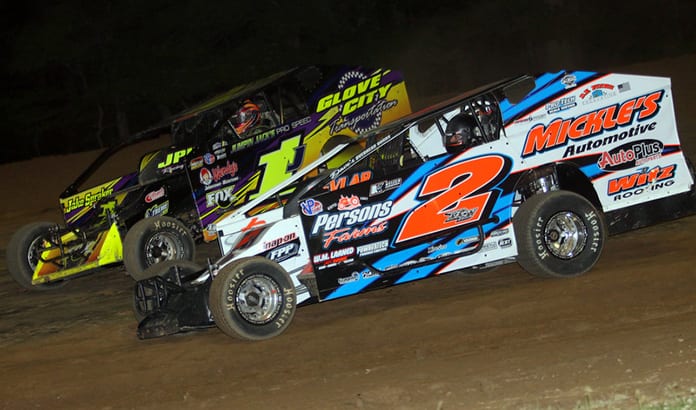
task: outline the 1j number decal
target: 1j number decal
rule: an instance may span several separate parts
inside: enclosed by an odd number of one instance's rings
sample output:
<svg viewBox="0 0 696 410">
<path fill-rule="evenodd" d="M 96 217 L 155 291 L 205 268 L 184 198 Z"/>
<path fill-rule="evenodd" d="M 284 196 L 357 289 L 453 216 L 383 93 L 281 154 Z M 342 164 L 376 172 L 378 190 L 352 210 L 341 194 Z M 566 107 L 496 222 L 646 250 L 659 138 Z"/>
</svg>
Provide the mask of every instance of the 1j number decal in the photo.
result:
<svg viewBox="0 0 696 410">
<path fill-rule="evenodd" d="M 298 135 L 282 141 L 279 149 L 263 155 L 259 161 L 259 167 L 265 167 L 265 171 L 258 192 L 249 198 L 252 199 L 260 194 L 265 192 L 284 181 L 300 168 L 304 158 L 305 146 L 300 144 L 301 136 Z"/>
<path fill-rule="evenodd" d="M 405 218 L 395 241 L 397 243 L 478 222 L 481 220 L 488 205 L 497 198 L 497 193 L 490 191 L 484 191 L 498 181 L 504 170 L 508 168 L 506 160 L 499 156 L 486 156 L 455 163 L 428 175 L 421 187 L 418 198 L 432 197 L 411 211 Z"/>
</svg>

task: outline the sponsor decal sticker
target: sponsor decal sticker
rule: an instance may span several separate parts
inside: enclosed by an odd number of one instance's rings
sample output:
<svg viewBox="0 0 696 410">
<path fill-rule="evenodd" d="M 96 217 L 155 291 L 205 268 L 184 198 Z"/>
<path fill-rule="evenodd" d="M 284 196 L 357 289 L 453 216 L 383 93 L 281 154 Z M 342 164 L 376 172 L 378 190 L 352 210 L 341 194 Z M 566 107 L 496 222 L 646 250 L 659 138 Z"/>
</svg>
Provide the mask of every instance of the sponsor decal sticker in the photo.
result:
<svg viewBox="0 0 696 410">
<path fill-rule="evenodd" d="M 201 168 L 199 175 L 200 182 L 204 185 L 210 185 L 213 181 L 213 175 L 208 168 Z"/>
<path fill-rule="evenodd" d="M 563 97 L 557 100 L 547 104 L 545 106 L 547 114 L 554 114 L 577 106 L 576 97 L 574 96 L 567 97 Z"/>
<path fill-rule="evenodd" d="M 221 189 L 209 192 L 206 193 L 206 203 L 207 207 L 217 206 L 224 209 L 229 207 L 236 199 L 233 193 L 234 189 L 234 186 L 229 186 Z"/>
<path fill-rule="evenodd" d="M 323 206 L 321 202 L 310 198 L 300 203 L 301 212 L 307 216 L 315 216 L 323 211 Z"/>
<path fill-rule="evenodd" d="M 337 209 L 340 211 L 347 210 L 351 210 L 357 208 L 361 206 L 361 202 L 359 197 L 355 195 L 345 196 L 341 195 L 338 204 Z"/>
<path fill-rule="evenodd" d="M 168 200 L 160 204 L 158 204 L 146 210 L 145 217 L 146 218 L 152 217 L 154 216 L 163 215 L 167 214 L 169 207 L 169 202 Z"/>
<path fill-rule="evenodd" d="M 144 199 L 146 203 L 151 203 L 160 198 L 164 197 L 165 193 L 165 189 L 162 186 L 159 190 L 153 191 L 147 194 Z"/>
<path fill-rule="evenodd" d="M 561 83 L 564 85 L 565 89 L 569 89 L 577 86 L 576 81 L 577 81 L 577 77 L 575 75 L 571 74 L 567 74 L 561 79 Z"/>
<path fill-rule="evenodd" d="M 200 168 L 203 166 L 204 162 L 202 155 L 191 160 L 189 165 L 191 170 L 195 170 Z"/>
<path fill-rule="evenodd" d="M 331 180 L 324 188 L 331 192 L 335 191 L 358 184 L 372 180 L 372 171 L 362 171 L 362 172 L 353 174 L 349 176 L 342 176 L 338 178 Z"/>
<path fill-rule="evenodd" d="M 216 158 L 214 154 L 210 153 L 207 153 L 203 155 L 204 162 L 206 165 L 210 165 L 214 163 L 216 160 Z"/>
<path fill-rule="evenodd" d="M 288 259 L 298 254 L 300 248 L 298 243 L 292 242 L 278 247 L 266 252 L 264 256 L 269 259 L 279 263 Z"/>
<path fill-rule="evenodd" d="M 367 206 L 363 206 L 349 211 L 343 211 L 335 213 L 321 213 L 316 218 L 310 234 L 314 236 L 323 231 L 323 247 L 327 250 L 334 242 L 341 243 L 363 238 L 384 232 L 388 227 L 388 221 L 383 221 L 376 224 L 366 224 L 368 222 L 385 217 L 391 212 L 392 201 L 384 201 L 386 202 L 372 204 Z M 352 227 L 358 224 L 363 224 L 363 227 Z"/>
<path fill-rule="evenodd" d="M 178 163 L 178 162 L 192 151 L 192 147 L 187 148 L 168 153 L 164 161 L 158 163 L 158 169 L 164 168 Z"/>
<path fill-rule="evenodd" d="M 597 83 L 599 84 L 594 84 L 589 87 L 584 89 L 579 95 L 581 99 L 583 104 L 587 104 L 592 103 L 612 97 L 617 95 L 617 92 L 615 90 L 615 86 L 610 84 L 604 83 Z"/>
<path fill-rule="evenodd" d="M 356 249 L 357 255 L 361 257 L 364 256 L 368 256 L 377 253 L 383 252 L 387 250 L 388 246 L 388 240 L 384 240 L 375 242 L 364 245 L 357 246 Z"/>
<path fill-rule="evenodd" d="M 557 118 L 547 124 L 539 124 L 532 127 L 527 135 L 522 154 L 525 157 L 564 146 L 571 142 L 595 136 L 618 127 L 630 125 L 635 121 L 642 122 L 647 120 L 657 114 L 661 108 L 660 103 L 664 90 L 660 90 L 655 92 L 631 99 L 620 104 L 616 104 L 583 114 L 574 118 Z"/>
<path fill-rule="evenodd" d="M 159 172 L 164 175 L 168 174 L 172 174 L 179 171 L 183 170 L 185 166 L 185 164 L 175 164 L 177 165 L 173 165 L 160 169 Z"/>
<path fill-rule="evenodd" d="M 597 164 L 600 169 L 610 171 L 623 170 L 639 166 L 651 160 L 660 158 L 664 147 L 663 143 L 658 140 L 641 140 L 622 145 L 607 152 L 603 152 L 598 160 Z"/>
<path fill-rule="evenodd" d="M 320 253 L 313 256 L 312 260 L 313 264 L 320 266 L 320 268 L 324 268 L 334 266 L 341 263 L 348 263 L 354 261 L 353 257 L 355 254 L 355 248 L 351 246 L 352 247 L 348 247 L 336 250 L 325 252 Z"/>
<path fill-rule="evenodd" d="M 620 200 L 649 191 L 653 191 L 670 186 L 674 183 L 673 179 L 675 175 L 676 163 L 665 167 L 657 166 L 651 168 L 645 167 L 631 174 L 613 179 L 608 182 L 607 194 L 610 196 L 614 195 L 614 200 Z"/>
<path fill-rule="evenodd" d="M 274 248 L 291 241 L 297 239 L 297 234 L 295 232 L 284 235 L 283 237 L 277 238 L 273 240 L 264 242 L 263 245 L 264 249 L 270 249 Z"/>
<path fill-rule="evenodd" d="M 359 281 L 359 280 L 371 278 L 379 275 L 379 274 L 368 269 L 366 269 L 361 272 L 353 271 L 350 276 L 339 278 L 337 280 L 340 285 L 346 284 Z"/>
<path fill-rule="evenodd" d="M 228 176 L 235 176 L 238 170 L 238 166 L 236 162 L 231 162 L 228 160 L 224 166 L 217 166 L 211 169 L 213 180 L 217 182 L 224 178 Z"/>
<path fill-rule="evenodd" d="M 107 197 L 113 193 L 113 187 L 102 187 L 93 189 L 83 194 L 70 198 L 65 206 L 65 214 L 79 208 L 85 207 L 89 207 L 93 205 L 100 200 Z"/>
<path fill-rule="evenodd" d="M 402 178 L 396 178 L 392 179 L 375 183 L 370 186 L 369 195 L 370 196 L 378 195 L 395 189 L 402 185 Z"/>
</svg>

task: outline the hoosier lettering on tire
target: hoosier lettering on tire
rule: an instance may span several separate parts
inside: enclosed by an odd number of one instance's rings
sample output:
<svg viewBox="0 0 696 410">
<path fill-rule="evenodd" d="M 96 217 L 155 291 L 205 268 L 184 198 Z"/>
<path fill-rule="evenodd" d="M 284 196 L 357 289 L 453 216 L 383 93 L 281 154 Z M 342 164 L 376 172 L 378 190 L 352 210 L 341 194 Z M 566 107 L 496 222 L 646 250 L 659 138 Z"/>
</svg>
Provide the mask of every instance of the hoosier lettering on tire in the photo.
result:
<svg viewBox="0 0 696 410">
<path fill-rule="evenodd" d="M 211 285 L 209 296 L 210 308 L 217 326 L 227 335 L 245 340 L 265 340 L 281 334 L 290 324 L 296 309 L 296 302 L 294 285 L 285 270 L 277 263 L 262 257 L 252 257 L 241 259 L 223 268 L 214 279 Z"/>
<path fill-rule="evenodd" d="M 514 217 L 513 221 L 518 248 L 518 262 L 525 270 L 534 275 L 550 277 L 569 277 L 581 275 L 591 269 L 599 258 L 606 238 L 606 229 L 602 214 L 585 198 L 575 193 L 561 190 L 548 193 L 534 195 L 522 204 Z"/>
<path fill-rule="evenodd" d="M 137 280 L 147 279 L 145 272 L 148 267 L 167 260 L 182 260 L 193 261 L 195 257 L 195 242 L 190 232 L 183 223 L 174 218 L 165 216 L 157 216 L 138 221 L 127 233 L 123 243 L 123 258 L 125 267 L 130 276 Z"/>
</svg>

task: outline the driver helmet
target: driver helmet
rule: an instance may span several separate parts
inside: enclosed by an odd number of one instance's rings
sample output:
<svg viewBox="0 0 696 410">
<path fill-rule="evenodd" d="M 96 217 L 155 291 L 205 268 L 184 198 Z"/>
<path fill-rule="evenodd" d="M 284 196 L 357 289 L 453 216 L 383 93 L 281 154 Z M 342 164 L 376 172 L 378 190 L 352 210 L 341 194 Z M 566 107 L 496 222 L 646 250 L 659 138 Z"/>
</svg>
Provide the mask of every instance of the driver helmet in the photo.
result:
<svg viewBox="0 0 696 410">
<path fill-rule="evenodd" d="M 458 114 L 449 121 L 445 130 L 444 143 L 445 147 L 449 153 L 453 153 L 460 152 L 474 145 L 476 124 L 474 120 L 470 115 L 464 114 Z"/>
<path fill-rule="evenodd" d="M 242 135 L 259 122 L 261 114 L 261 111 L 258 105 L 247 99 L 244 102 L 238 111 L 233 121 L 234 127 L 238 135 Z"/>
</svg>

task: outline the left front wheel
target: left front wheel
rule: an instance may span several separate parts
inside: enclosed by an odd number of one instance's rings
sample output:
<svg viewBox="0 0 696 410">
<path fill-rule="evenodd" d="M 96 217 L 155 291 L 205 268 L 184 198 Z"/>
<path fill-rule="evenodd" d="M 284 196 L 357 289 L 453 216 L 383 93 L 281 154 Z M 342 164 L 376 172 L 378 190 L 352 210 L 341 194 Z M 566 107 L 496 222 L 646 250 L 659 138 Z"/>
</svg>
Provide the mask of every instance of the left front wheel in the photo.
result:
<svg viewBox="0 0 696 410">
<path fill-rule="evenodd" d="M 48 237 L 50 228 L 56 225 L 54 223 L 46 222 L 35 222 L 22 227 L 13 235 L 8 244 L 6 261 L 8 270 L 12 278 L 21 286 L 26 289 L 33 290 L 48 290 L 57 288 L 66 285 L 64 281 L 54 282 L 36 285 L 32 285 L 32 278 L 40 257 L 44 249 L 44 241 Z"/>
<path fill-rule="evenodd" d="M 192 235 L 186 226 L 180 221 L 174 218 L 166 216 L 156 216 L 139 221 L 130 228 L 123 242 L 123 261 L 128 274 L 136 280 L 147 279 L 146 270 L 152 265 L 169 260 L 180 260 L 193 261 L 195 257 L 195 242 Z"/>
<path fill-rule="evenodd" d="M 291 279 L 285 270 L 277 263 L 262 257 L 252 257 L 241 259 L 222 268 L 212 282 L 209 295 L 210 308 L 217 327 L 228 335 L 242 340 L 265 340 L 281 334 L 288 326 L 294 315 L 296 307 L 295 289 Z"/>
</svg>

